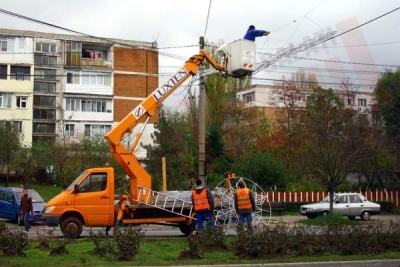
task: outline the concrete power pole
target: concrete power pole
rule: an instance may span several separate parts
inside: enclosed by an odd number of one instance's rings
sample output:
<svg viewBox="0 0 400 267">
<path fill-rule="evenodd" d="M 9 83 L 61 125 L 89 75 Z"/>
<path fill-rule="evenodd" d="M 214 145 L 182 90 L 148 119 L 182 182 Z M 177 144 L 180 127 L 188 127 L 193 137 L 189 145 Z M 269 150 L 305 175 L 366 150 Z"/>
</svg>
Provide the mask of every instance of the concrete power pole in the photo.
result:
<svg viewBox="0 0 400 267">
<path fill-rule="evenodd" d="M 206 99 L 205 94 L 204 79 L 203 75 L 204 69 L 204 65 L 200 65 L 199 76 L 199 130 L 199 178 L 203 180 L 205 183 L 205 176 L 206 178 L 205 169 L 205 103 Z M 199 42 L 200 48 L 200 50 L 204 49 L 204 37 L 200 36 Z"/>
</svg>

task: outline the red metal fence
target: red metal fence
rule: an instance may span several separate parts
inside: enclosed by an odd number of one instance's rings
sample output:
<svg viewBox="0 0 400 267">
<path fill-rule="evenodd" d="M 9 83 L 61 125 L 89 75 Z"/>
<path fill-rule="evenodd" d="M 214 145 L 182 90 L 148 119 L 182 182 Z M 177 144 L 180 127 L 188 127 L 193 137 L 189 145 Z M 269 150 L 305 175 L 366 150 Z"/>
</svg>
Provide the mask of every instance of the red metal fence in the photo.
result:
<svg viewBox="0 0 400 267">
<path fill-rule="evenodd" d="M 266 192 L 267 197 L 270 202 L 316 202 L 321 201 L 324 197 L 328 195 L 328 192 Z M 363 195 L 369 200 L 375 202 L 385 201 L 394 203 L 396 207 L 399 207 L 400 191 L 371 191 L 367 192 L 359 192 Z"/>
</svg>

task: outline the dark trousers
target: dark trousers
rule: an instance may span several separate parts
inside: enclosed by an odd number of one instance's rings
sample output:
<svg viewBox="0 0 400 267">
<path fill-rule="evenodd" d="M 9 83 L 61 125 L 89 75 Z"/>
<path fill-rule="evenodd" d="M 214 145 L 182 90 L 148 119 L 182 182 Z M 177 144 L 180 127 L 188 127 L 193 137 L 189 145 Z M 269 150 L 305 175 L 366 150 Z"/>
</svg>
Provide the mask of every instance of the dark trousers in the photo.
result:
<svg viewBox="0 0 400 267">
<path fill-rule="evenodd" d="M 31 227 L 29 223 L 29 216 L 30 212 L 24 212 L 23 210 L 22 215 L 22 220 L 24 224 L 24 226 L 26 231 L 30 231 L 29 230 Z"/>
<path fill-rule="evenodd" d="M 197 230 L 200 234 L 202 231 L 203 227 L 203 223 L 204 221 L 208 222 L 208 226 L 212 228 L 216 226 L 215 225 L 213 215 L 211 211 L 209 210 L 204 210 L 202 211 L 196 211 L 197 226 Z"/>
</svg>

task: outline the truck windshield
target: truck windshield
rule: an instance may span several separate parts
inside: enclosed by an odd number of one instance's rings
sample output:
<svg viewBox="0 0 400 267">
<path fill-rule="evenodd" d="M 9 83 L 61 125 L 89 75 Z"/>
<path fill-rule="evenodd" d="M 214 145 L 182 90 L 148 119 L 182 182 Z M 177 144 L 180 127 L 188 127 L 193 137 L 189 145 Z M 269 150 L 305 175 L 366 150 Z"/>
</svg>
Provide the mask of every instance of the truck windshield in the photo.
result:
<svg viewBox="0 0 400 267">
<path fill-rule="evenodd" d="M 68 187 L 68 188 L 65 189 L 68 190 L 72 190 L 70 189 L 74 188 L 74 186 L 81 178 L 87 174 L 87 171 L 85 171 L 81 173 Z"/>
</svg>

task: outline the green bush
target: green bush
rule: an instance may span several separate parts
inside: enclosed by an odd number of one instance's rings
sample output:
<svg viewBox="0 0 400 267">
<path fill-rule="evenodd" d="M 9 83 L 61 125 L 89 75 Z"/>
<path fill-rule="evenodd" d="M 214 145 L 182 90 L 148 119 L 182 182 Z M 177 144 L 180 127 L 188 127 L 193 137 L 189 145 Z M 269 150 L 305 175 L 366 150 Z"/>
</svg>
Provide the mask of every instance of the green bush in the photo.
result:
<svg viewBox="0 0 400 267">
<path fill-rule="evenodd" d="M 106 236 L 105 231 L 101 231 L 101 230 L 96 233 L 90 229 L 89 234 L 90 239 L 92 240 L 95 246 L 95 248 L 91 253 L 96 255 L 103 256 L 103 257 L 116 252 L 116 245 L 114 240 Z"/>
<path fill-rule="evenodd" d="M 0 249 L 3 253 L 4 255 L 9 256 L 14 255 L 18 255 L 25 256 L 24 249 L 28 247 L 28 237 L 26 233 L 22 232 L 22 230 L 20 229 L 10 229 L 6 226 L 4 222 L 0 222 Z"/>
<path fill-rule="evenodd" d="M 319 256 L 335 254 L 342 255 L 354 255 L 358 254 L 371 255 L 380 253 L 384 251 L 398 251 L 400 248 L 400 220 L 394 222 L 386 223 L 365 224 L 361 225 L 356 223 L 346 224 L 333 218 L 330 220 L 326 220 L 325 224 L 319 227 L 315 227 L 315 225 L 296 225 L 293 227 L 281 224 L 271 225 L 256 229 L 255 232 L 239 230 L 234 242 L 233 247 L 235 255 L 242 259 L 259 258 L 269 259 L 283 256 L 287 257 L 308 256 Z"/>
<path fill-rule="evenodd" d="M 116 244 L 118 248 L 118 252 L 117 259 L 129 261 L 134 259 L 134 258 L 139 251 L 139 247 L 143 237 L 145 233 L 141 228 L 135 228 L 131 226 L 125 227 L 118 227 L 114 232 L 116 239 Z"/>
</svg>

